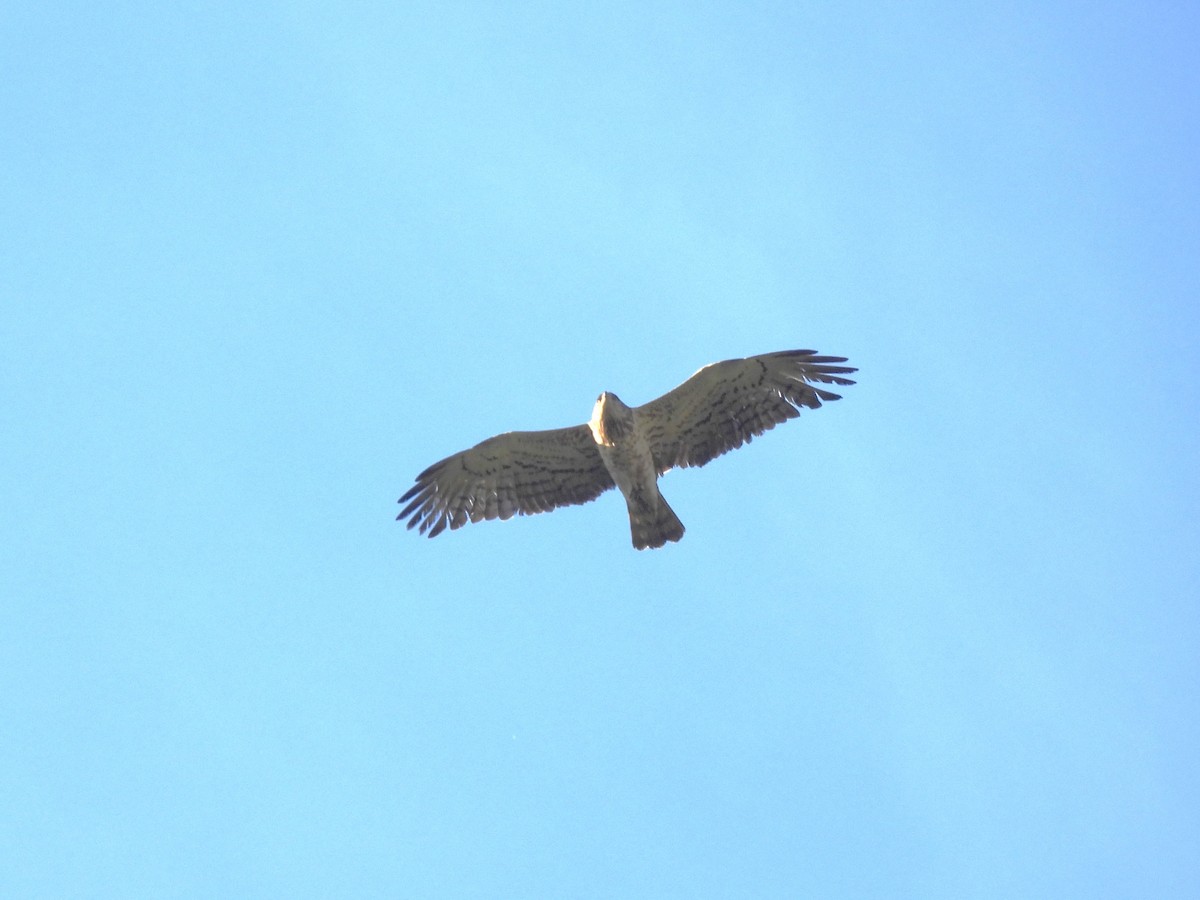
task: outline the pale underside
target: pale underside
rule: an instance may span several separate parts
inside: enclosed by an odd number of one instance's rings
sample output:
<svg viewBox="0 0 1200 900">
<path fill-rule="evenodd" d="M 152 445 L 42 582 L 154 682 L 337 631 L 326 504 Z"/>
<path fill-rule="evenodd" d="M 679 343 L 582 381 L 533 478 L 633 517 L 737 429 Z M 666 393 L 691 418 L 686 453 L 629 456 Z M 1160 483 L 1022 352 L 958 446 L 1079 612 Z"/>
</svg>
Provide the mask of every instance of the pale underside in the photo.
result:
<svg viewBox="0 0 1200 900">
<path fill-rule="evenodd" d="M 819 356 L 809 350 L 794 350 L 724 361 L 702 368 L 677 388 L 633 411 L 638 437 L 647 443 L 657 475 L 678 467 L 699 466 L 798 415 L 803 408 L 815 409 L 841 396 L 817 385 L 849 385 L 855 382 L 843 376 L 855 372 L 842 357 Z M 407 504 L 398 517 L 432 537 L 470 522 L 544 512 L 563 506 L 586 503 L 615 485 L 587 423 L 572 427 L 540 431 L 507 432 L 442 460 L 423 471 L 399 502 Z"/>
</svg>

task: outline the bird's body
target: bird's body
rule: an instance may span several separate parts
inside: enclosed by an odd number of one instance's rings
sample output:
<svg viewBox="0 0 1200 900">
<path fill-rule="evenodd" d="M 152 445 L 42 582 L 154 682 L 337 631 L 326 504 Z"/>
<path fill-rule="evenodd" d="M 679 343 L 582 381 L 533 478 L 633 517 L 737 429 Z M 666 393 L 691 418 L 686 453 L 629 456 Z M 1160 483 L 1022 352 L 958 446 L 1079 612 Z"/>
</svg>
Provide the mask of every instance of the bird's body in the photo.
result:
<svg viewBox="0 0 1200 900">
<path fill-rule="evenodd" d="M 846 385 L 855 383 L 844 376 L 857 370 L 840 364 L 845 358 L 816 356 L 811 350 L 796 350 L 725 361 L 704 367 L 676 389 L 640 407 L 629 408 L 611 391 L 600 394 L 588 424 L 549 431 L 507 432 L 445 459 L 423 471 L 400 502 L 408 504 L 398 516 L 430 537 L 475 521 L 548 511 L 559 506 L 586 503 L 615 485 L 626 499 L 635 548 L 656 548 L 681 538 L 685 529 L 658 489 L 657 477 L 674 467 L 700 466 L 800 413 L 798 407 L 813 408 L 841 397 L 811 383 Z"/>
<path fill-rule="evenodd" d="M 596 402 L 592 418 L 588 424 L 601 459 L 617 487 L 625 498 L 630 518 L 633 543 L 639 549 L 662 547 L 667 541 L 678 541 L 683 537 L 684 527 L 659 490 L 653 456 L 646 436 L 647 428 L 638 421 L 637 411 L 628 407 L 613 393 L 603 392 Z"/>
</svg>

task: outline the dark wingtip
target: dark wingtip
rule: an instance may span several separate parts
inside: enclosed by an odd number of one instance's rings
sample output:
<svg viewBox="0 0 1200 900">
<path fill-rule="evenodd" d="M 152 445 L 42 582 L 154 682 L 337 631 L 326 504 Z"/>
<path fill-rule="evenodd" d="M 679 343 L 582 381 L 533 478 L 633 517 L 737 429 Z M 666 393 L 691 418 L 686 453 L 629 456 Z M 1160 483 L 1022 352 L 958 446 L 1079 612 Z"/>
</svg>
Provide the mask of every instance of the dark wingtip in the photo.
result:
<svg viewBox="0 0 1200 900">
<path fill-rule="evenodd" d="M 834 373 L 849 373 L 857 371 L 856 367 L 833 365 L 849 361 L 847 357 L 824 355 L 819 355 L 817 351 L 809 349 L 784 351 L 774 355 L 790 357 L 805 357 L 803 363 L 819 366 L 822 371 Z"/>
</svg>

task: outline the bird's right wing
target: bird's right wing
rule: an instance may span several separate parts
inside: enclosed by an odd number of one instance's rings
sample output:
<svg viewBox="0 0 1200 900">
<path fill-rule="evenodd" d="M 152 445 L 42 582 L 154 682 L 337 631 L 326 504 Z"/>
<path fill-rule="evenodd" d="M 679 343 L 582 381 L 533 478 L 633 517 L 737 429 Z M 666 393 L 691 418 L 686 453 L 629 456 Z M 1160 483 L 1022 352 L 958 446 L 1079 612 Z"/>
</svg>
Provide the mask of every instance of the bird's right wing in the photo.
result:
<svg viewBox="0 0 1200 900">
<path fill-rule="evenodd" d="M 561 506 L 586 503 L 615 485 L 599 454 L 587 424 L 569 428 L 540 431 L 520 431 L 501 434 L 432 465 L 416 477 L 416 484 L 397 501 L 408 504 L 397 518 L 433 538 L 448 527 L 454 530 L 469 522 L 545 512 Z"/>
</svg>

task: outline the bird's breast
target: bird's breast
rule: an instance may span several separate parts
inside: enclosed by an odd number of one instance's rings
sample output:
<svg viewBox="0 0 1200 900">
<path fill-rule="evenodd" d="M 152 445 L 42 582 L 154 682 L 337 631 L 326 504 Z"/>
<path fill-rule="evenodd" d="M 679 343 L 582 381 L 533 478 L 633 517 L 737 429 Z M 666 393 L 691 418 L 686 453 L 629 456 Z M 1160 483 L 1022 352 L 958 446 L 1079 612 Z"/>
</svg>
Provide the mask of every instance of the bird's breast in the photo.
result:
<svg viewBox="0 0 1200 900">
<path fill-rule="evenodd" d="M 657 476 L 648 444 L 642 435 L 634 431 L 626 434 L 624 440 L 607 444 L 597 441 L 597 448 L 601 458 L 617 486 L 627 499 L 635 494 L 648 492 L 657 480 Z"/>
</svg>

